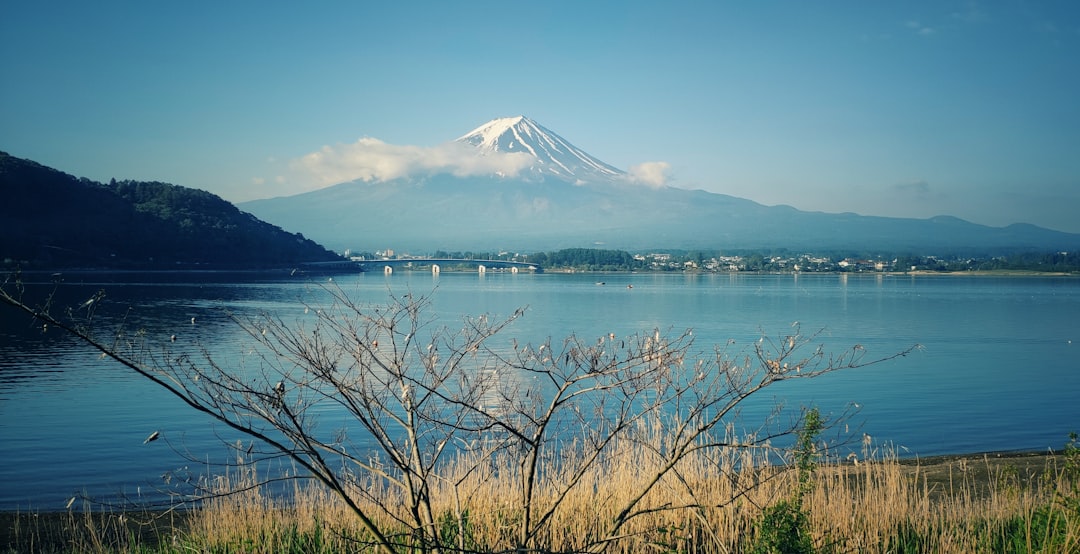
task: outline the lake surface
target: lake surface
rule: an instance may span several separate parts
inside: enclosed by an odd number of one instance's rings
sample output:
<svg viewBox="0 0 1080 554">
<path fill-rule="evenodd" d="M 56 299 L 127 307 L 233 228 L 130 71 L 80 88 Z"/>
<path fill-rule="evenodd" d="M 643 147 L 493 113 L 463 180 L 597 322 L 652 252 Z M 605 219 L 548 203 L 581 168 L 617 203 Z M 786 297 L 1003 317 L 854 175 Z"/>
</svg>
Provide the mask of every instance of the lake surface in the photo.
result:
<svg viewBox="0 0 1080 554">
<path fill-rule="evenodd" d="M 659 329 L 674 335 L 693 328 L 696 348 L 704 352 L 734 339 L 734 351 L 750 347 L 763 335 L 783 337 L 797 321 L 805 335 L 822 329 L 818 342 L 837 354 L 860 343 L 871 357 L 884 357 L 917 343 L 924 347 L 906 357 L 870 367 L 793 382 L 764 393 L 762 405 L 779 401 L 795 409 L 812 404 L 835 415 L 856 404 L 860 409 L 852 422 L 879 444 L 892 444 L 905 456 L 1008 450 L 1042 450 L 1062 447 L 1069 432 L 1080 429 L 1080 278 L 838 275 L 444 273 L 440 276 L 400 272 L 391 275 L 373 274 L 334 275 L 334 283 L 360 302 L 385 303 L 389 293 L 432 294 L 432 314 L 441 326 L 459 327 L 463 315 L 507 316 L 524 306 L 527 314 L 495 340 L 539 343 L 546 338 L 622 336 Z M 60 509 L 76 491 L 98 497 L 150 495 L 165 472 L 207 472 L 201 464 L 189 463 L 168 446 L 187 449 L 194 458 L 216 464 L 230 456 L 209 421 L 148 382 L 54 330 L 46 330 L 5 306 L 0 311 L 0 509 Z M 165 343 L 175 333 L 178 344 L 200 344 L 225 357 L 243 350 L 248 340 L 222 309 L 248 315 L 267 310 L 287 320 L 301 316 L 305 305 L 326 303 L 326 276 L 193 273 L 123 275 L 76 273 L 62 275 L 55 305 L 77 305 L 102 288 L 108 294 L 94 317 L 102 330 L 126 317 L 130 325 Z M 50 276 L 29 276 L 28 296 L 41 299 L 52 288 Z M 142 444 L 155 430 L 168 440 Z"/>
</svg>

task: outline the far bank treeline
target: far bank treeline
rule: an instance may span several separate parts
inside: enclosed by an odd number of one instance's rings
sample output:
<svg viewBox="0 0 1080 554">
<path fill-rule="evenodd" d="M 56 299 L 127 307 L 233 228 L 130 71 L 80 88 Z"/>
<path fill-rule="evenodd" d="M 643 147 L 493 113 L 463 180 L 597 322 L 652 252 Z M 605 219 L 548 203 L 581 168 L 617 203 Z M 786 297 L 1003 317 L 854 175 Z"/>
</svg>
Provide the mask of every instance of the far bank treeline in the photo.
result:
<svg viewBox="0 0 1080 554">
<path fill-rule="evenodd" d="M 446 259 L 500 260 L 534 263 L 546 270 L 603 271 L 705 271 L 728 272 L 740 271 L 759 272 L 879 272 L 928 271 L 947 272 L 970 271 L 1022 271 L 1068 273 L 1080 273 L 1080 253 L 1060 252 L 1024 252 L 977 257 L 950 255 L 933 256 L 905 254 L 849 252 L 797 253 L 784 250 L 766 252 L 748 251 L 682 251 L 678 250 L 641 254 L 634 254 L 619 250 L 571 248 L 554 251 L 528 254 L 479 252 L 437 251 L 431 257 Z"/>
<path fill-rule="evenodd" d="M 4 200 L 0 205 L 0 262 L 25 268 L 105 267 L 110 268 L 244 268 L 279 267 L 301 262 L 336 260 L 341 258 L 312 241 L 255 218 L 217 196 L 204 191 L 158 182 L 114 181 L 104 184 L 71 175 L 0 152 L 0 187 Z"/>
</svg>

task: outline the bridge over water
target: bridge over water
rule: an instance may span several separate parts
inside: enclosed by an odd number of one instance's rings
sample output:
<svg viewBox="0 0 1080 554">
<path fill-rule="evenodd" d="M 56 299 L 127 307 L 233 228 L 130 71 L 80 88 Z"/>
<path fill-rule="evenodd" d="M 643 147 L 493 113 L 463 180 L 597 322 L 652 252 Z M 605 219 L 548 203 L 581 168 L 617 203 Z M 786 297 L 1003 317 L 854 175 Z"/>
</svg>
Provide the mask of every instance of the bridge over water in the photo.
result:
<svg viewBox="0 0 1080 554">
<path fill-rule="evenodd" d="M 314 262 L 303 265 L 310 269 L 376 271 L 381 270 L 385 273 L 392 273 L 395 268 L 430 267 L 433 273 L 439 273 L 443 266 L 450 267 L 475 267 L 478 272 L 483 273 L 489 270 L 508 270 L 515 273 L 522 269 L 537 272 L 543 271 L 539 265 L 534 263 L 500 260 L 465 259 L 443 258 L 407 258 L 405 259 L 354 260 L 345 260 L 329 262 Z"/>
</svg>

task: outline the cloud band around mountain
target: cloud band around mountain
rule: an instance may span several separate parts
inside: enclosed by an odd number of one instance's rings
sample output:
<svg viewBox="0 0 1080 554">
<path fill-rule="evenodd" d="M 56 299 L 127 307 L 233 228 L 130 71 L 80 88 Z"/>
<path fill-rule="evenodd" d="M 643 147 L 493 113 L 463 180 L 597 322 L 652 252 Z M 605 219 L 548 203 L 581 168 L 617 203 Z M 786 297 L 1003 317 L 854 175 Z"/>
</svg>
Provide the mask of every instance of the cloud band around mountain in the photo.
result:
<svg viewBox="0 0 1080 554">
<path fill-rule="evenodd" d="M 671 168 L 670 164 L 666 162 L 645 162 L 630 167 L 628 173 L 629 179 L 633 182 L 645 185 L 654 188 L 659 188 L 666 185 L 669 180 L 669 175 Z"/>
<path fill-rule="evenodd" d="M 374 182 L 444 173 L 465 177 L 496 174 L 513 178 L 533 163 L 533 158 L 526 153 L 494 153 L 482 155 L 471 146 L 452 142 L 430 147 L 389 144 L 375 138 L 365 137 L 352 144 L 342 144 L 327 146 L 293 161 L 291 168 L 315 179 L 318 187 L 356 180 Z"/>
</svg>

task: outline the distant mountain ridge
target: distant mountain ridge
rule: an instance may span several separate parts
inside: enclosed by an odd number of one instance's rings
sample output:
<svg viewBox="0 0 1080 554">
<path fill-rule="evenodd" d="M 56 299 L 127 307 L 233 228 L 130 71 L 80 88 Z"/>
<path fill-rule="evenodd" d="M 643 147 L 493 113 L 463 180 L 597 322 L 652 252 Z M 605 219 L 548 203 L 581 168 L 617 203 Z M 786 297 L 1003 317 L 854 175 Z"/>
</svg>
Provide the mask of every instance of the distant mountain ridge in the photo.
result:
<svg viewBox="0 0 1080 554">
<path fill-rule="evenodd" d="M 331 261 L 341 258 L 310 240 L 260 220 L 209 192 L 163 183 L 123 181 L 104 184 L 77 178 L 57 170 L 0 152 L 0 188 L 6 200 L 0 204 L 0 259 L 10 266 L 59 268 L 78 267 L 105 268 L 233 268 L 284 267 L 308 261 Z"/>
<path fill-rule="evenodd" d="M 667 187 L 653 188 L 633 184 L 622 171 L 595 158 L 548 129 L 523 116 L 491 120 L 456 140 L 479 148 L 481 156 L 523 152 L 533 157 L 529 170 L 515 176 L 457 177 L 445 174 L 380 182 L 353 181 L 298 195 L 241 203 L 241 207 L 265 220 L 302 233 L 334 249 L 375 250 L 385 248 L 412 251 L 502 249 L 526 252 L 572 247 L 603 247 L 637 251 L 649 249 L 764 249 L 880 251 L 922 253 L 1007 253 L 1025 250 L 1075 250 L 1080 247 L 1080 236 L 1020 223 L 997 229 L 946 216 L 924 219 L 878 217 L 844 213 L 804 212 L 788 206 L 768 206 L 728 195 Z"/>
</svg>

